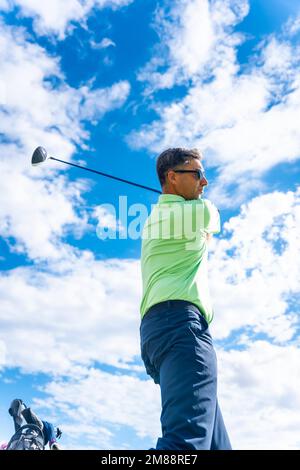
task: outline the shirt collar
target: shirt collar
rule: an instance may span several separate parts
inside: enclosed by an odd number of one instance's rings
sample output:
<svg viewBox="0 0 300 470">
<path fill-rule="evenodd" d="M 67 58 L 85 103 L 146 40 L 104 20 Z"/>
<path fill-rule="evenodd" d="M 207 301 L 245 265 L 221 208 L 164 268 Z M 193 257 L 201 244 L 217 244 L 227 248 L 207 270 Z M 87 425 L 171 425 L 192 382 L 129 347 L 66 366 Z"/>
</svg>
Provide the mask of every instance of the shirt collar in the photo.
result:
<svg viewBox="0 0 300 470">
<path fill-rule="evenodd" d="M 185 199 L 181 196 L 173 194 L 163 194 L 159 196 L 159 198 L 158 202 L 161 203 L 179 202 L 185 201 Z"/>
</svg>

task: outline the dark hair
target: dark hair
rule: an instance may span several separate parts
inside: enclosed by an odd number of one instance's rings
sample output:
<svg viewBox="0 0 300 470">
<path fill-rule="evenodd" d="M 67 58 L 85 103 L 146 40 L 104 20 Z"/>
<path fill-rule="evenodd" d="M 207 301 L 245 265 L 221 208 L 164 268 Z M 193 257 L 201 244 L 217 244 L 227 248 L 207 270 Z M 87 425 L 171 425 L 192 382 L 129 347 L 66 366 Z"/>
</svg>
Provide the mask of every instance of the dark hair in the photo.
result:
<svg viewBox="0 0 300 470">
<path fill-rule="evenodd" d="M 197 149 L 191 149 L 191 150 L 183 148 L 169 148 L 160 154 L 157 159 L 156 165 L 156 169 L 157 173 L 161 186 L 165 184 L 166 177 L 166 173 L 168 170 L 176 168 L 179 165 L 186 163 L 186 161 L 192 159 L 192 158 L 200 160 L 202 159 L 202 153 Z"/>
</svg>

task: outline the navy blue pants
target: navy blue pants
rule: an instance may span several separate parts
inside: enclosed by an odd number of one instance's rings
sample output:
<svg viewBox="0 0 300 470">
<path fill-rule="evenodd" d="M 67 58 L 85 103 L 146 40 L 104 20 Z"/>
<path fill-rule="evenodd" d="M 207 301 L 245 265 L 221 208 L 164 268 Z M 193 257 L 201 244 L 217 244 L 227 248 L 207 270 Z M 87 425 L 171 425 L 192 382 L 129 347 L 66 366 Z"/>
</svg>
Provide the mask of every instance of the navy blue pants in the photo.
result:
<svg viewBox="0 0 300 470">
<path fill-rule="evenodd" d="M 173 450 L 195 449 L 202 450 L 230 450 L 231 446 L 218 403 L 217 398 L 217 362 L 211 336 L 208 329 L 208 324 L 195 305 L 185 301 L 177 300 L 173 300 L 160 303 L 150 308 L 142 320 L 140 329 L 141 337 L 141 353 L 147 372 L 160 387 L 161 393 L 162 411 L 161 415 L 162 437 L 158 439 L 156 449 Z"/>
</svg>

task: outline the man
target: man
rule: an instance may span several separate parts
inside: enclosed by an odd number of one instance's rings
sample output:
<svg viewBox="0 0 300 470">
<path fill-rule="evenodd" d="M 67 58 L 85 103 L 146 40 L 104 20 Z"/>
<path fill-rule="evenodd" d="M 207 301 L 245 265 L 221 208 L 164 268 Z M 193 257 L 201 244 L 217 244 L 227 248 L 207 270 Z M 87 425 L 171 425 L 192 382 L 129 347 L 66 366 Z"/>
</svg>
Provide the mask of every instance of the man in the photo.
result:
<svg viewBox="0 0 300 470">
<path fill-rule="evenodd" d="M 142 357 L 148 374 L 160 385 L 161 393 L 162 411 L 161 415 L 162 437 L 158 439 L 156 449 L 182 450 L 187 449 L 232 449 L 217 401 L 217 372 L 216 357 L 208 327 L 213 315 L 207 280 L 207 243 L 212 234 L 220 230 L 219 213 L 213 204 L 201 198 L 207 182 L 201 160 L 202 156 L 199 151 L 176 148 L 165 150 L 157 159 L 157 172 L 162 188 L 162 194 L 147 220 L 143 232 L 141 263 L 143 283 L 143 296 L 141 304 L 141 345 Z"/>
</svg>

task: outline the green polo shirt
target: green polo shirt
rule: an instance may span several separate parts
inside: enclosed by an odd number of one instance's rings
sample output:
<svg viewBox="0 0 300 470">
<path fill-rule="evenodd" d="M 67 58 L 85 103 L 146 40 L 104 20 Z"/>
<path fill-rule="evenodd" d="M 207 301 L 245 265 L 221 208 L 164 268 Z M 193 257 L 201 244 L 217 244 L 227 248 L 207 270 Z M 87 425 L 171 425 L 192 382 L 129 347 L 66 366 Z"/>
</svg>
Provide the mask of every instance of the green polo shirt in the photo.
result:
<svg viewBox="0 0 300 470">
<path fill-rule="evenodd" d="M 207 234 L 220 232 L 220 219 L 218 209 L 207 199 L 187 200 L 180 196 L 169 194 L 164 194 L 159 197 L 158 203 L 154 205 L 151 212 L 144 225 L 142 239 L 141 265 L 143 285 L 143 294 L 140 309 L 142 318 L 151 306 L 166 300 L 185 300 L 195 304 L 208 322 L 212 322 L 213 314 L 208 285 L 207 260 Z"/>
</svg>

